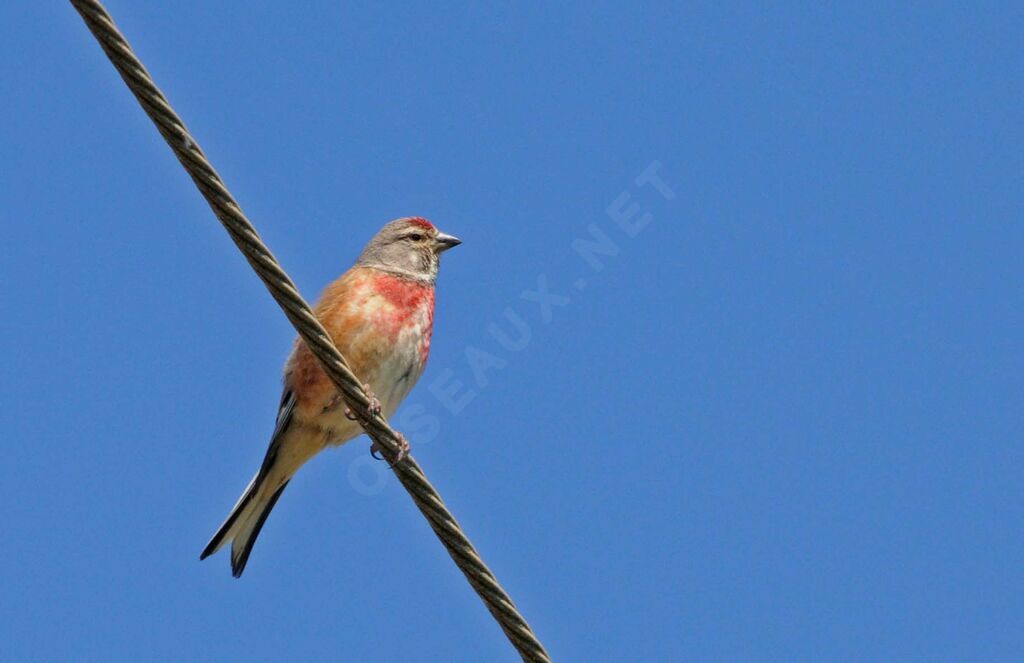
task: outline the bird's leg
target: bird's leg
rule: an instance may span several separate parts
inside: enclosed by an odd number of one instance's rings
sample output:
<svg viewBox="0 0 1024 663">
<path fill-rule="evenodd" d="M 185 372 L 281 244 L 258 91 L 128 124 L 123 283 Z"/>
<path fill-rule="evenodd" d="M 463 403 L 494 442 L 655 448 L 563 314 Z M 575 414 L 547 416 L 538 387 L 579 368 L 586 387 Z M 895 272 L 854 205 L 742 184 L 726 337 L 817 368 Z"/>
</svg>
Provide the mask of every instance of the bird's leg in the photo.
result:
<svg viewBox="0 0 1024 663">
<path fill-rule="evenodd" d="M 382 410 L 382 405 L 380 400 L 375 395 L 371 389 L 369 383 L 363 385 L 369 400 L 368 411 L 371 417 L 375 417 L 381 414 Z"/>
<path fill-rule="evenodd" d="M 339 393 L 335 393 L 325 406 L 322 408 L 321 413 L 325 414 L 334 410 L 341 404 L 343 403 L 343 396 Z M 346 407 L 345 413 L 347 417 L 349 413 L 348 408 Z"/>
<path fill-rule="evenodd" d="M 371 418 L 380 414 L 382 410 L 382 406 L 380 400 L 375 396 L 368 383 L 363 385 L 364 390 L 368 397 L 369 402 L 368 407 L 368 412 Z M 352 412 L 350 408 L 346 407 L 344 415 L 350 420 L 355 421 L 359 418 Z M 340 395 L 335 397 L 340 399 Z"/>
<path fill-rule="evenodd" d="M 409 443 L 402 433 L 396 432 L 398 447 L 398 451 L 396 457 L 392 463 L 392 467 L 398 464 L 409 455 L 410 447 Z M 371 446 L 370 452 L 373 457 L 378 460 L 383 460 L 383 451 L 380 445 L 375 441 Z M 376 454 L 381 452 L 381 457 Z"/>
</svg>

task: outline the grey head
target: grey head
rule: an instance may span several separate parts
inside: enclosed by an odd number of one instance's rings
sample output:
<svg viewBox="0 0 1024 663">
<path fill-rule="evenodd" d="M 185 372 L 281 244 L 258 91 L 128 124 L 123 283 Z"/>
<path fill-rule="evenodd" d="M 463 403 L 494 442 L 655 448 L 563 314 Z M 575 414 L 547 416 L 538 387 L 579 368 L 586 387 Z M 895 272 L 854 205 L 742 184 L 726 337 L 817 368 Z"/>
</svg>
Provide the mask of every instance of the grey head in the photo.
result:
<svg viewBox="0 0 1024 663">
<path fill-rule="evenodd" d="M 440 254 L 461 243 L 459 239 L 438 230 L 432 223 L 421 217 L 404 217 L 388 223 L 371 239 L 356 262 L 356 266 L 374 268 L 418 281 L 435 282 L 438 271 Z"/>
</svg>

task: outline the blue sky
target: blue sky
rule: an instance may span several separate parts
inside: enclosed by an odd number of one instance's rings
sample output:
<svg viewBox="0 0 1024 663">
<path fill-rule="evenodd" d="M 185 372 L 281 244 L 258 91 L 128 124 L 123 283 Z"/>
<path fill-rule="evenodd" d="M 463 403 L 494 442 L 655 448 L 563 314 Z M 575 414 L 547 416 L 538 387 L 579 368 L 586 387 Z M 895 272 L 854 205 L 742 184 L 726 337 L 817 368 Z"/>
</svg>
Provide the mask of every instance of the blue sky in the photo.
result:
<svg viewBox="0 0 1024 663">
<path fill-rule="evenodd" d="M 825 6 L 756 3 L 404 4 L 224 2 L 110 3 L 110 11 L 287 270 L 309 298 L 346 268 L 378 226 L 399 215 L 422 214 L 465 241 L 443 261 L 431 364 L 394 424 L 408 433 L 418 460 L 557 661 L 1020 660 L 1024 655 L 1022 248 L 1022 9 L 1009 3 Z M 397 482 L 369 459 L 366 438 L 315 459 L 293 482 L 270 518 L 242 580 L 232 580 L 224 554 L 200 563 L 197 555 L 256 469 L 270 434 L 292 331 L 68 4 L 3 4 L 0 215 L 3 461 L 0 465 L 0 658 L 7 660 L 518 660 Z M 605 250 L 588 260 L 580 243 L 596 236 Z M 545 307 L 535 302 L 539 282 L 559 299 Z M 439 396 L 454 387 L 461 407 Z"/>
</svg>

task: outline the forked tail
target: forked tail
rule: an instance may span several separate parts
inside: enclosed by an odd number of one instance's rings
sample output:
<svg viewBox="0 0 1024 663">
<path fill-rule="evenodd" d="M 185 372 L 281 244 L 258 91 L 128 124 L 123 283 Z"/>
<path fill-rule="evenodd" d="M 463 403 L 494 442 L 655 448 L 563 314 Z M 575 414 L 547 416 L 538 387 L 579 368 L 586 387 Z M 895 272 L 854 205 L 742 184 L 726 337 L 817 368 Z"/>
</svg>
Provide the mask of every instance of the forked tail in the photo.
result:
<svg viewBox="0 0 1024 663">
<path fill-rule="evenodd" d="M 228 517 L 204 549 L 200 556 L 201 560 L 216 552 L 228 542 L 232 541 L 231 552 L 231 564 L 234 577 L 240 577 L 245 567 L 256 540 L 268 516 L 288 483 L 287 479 L 275 488 L 268 485 L 270 477 L 261 471 L 250 483 Z"/>
</svg>

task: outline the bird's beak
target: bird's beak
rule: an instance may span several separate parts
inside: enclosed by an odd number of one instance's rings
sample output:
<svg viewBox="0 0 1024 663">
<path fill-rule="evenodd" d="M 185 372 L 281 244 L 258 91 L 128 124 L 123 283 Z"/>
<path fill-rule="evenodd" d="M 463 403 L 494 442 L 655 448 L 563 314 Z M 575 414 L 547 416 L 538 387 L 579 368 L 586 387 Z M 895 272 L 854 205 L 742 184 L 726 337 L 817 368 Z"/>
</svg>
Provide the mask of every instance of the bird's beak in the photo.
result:
<svg viewBox="0 0 1024 663">
<path fill-rule="evenodd" d="M 438 248 L 438 253 L 443 252 L 462 243 L 462 241 L 456 237 L 442 232 L 438 232 L 435 238 Z"/>
</svg>

